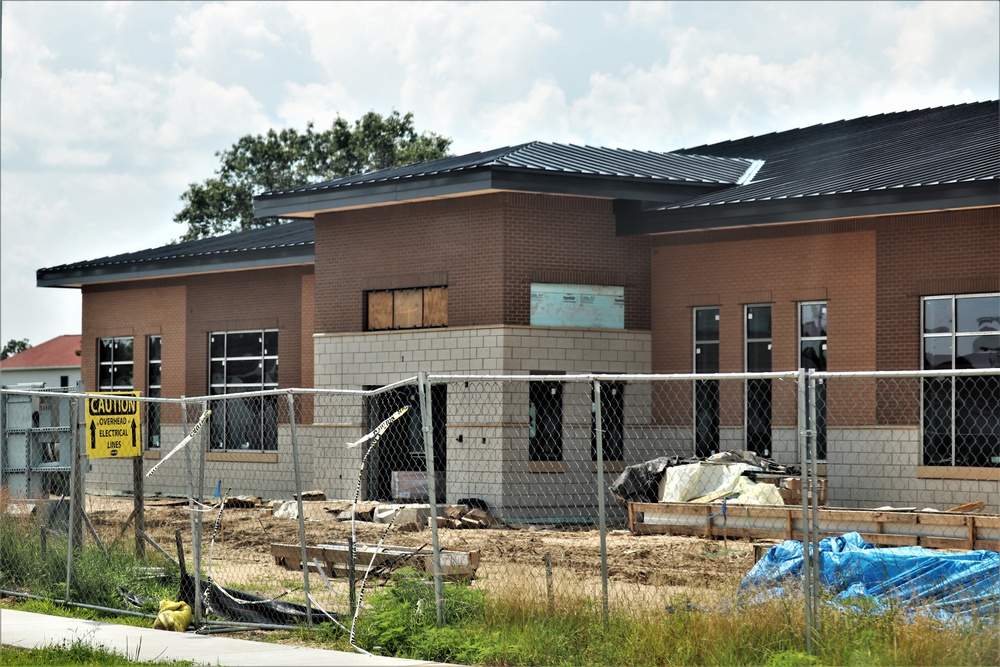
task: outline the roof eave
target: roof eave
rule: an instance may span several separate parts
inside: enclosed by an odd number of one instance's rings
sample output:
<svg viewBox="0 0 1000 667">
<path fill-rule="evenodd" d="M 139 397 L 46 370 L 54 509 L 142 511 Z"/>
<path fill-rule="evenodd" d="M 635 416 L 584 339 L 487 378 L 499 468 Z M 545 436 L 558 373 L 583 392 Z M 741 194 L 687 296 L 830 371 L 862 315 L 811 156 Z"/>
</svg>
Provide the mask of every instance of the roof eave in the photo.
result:
<svg viewBox="0 0 1000 667">
<path fill-rule="evenodd" d="M 439 198 L 478 194 L 493 191 L 513 191 L 615 199 L 628 199 L 654 201 L 664 204 L 674 203 L 695 197 L 732 184 L 722 184 L 594 174 L 576 174 L 497 166 L 490 166 L 442 174 L 418 176 L 390 181 L 354 184 L 341 188 L 254 197 L 254 217 L 312 217 L 320 213 L 342 209 L 391 204 Z"/>
<path fill-rule="evenodd" d="M 89 267 L 60 269 L 39 269 L 36 273 L 36 286 L 41 287 L 55 287 L 78 288 L 88 284 L 176 277 L 185 275 L 283 267 L 315 263 L 314 244 L 303 246 L 293 246 L 243 253 L 241 257 L 234 257 L 235 252 L 178 259 L 169 259 Z"/>
<path fill-rule="evenodd" d="M 974 208 L 1000 205 L 1000 185 L 996 179 L 966 182 L 781 199 L 723 204 L 661 210 L 616 210 L 617 234 L 622 235 L 656 234 L 788 223 Z"/>
</svg>

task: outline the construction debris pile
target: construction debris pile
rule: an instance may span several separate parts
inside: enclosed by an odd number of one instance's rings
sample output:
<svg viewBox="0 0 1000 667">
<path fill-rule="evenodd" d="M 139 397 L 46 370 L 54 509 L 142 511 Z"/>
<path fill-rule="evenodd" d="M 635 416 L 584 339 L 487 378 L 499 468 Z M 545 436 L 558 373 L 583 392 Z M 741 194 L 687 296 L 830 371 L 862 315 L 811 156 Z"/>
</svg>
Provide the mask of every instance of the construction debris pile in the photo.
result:
<svg viewBox="0 0 1000 667">
<path fill-rule="evenodd" d="M 707 457 L 662 457 L 626 468 L 608 489 L 619 502 L 683 502 L 710 503 L 725 499 L 732 504 L 782 505 L 786 503 L 777 485 L 758 481 L 759 475 L 778 479 L 799 475 L 801 471 L 795 466 L 786 466 L 748 451 L 726 451 Z"/>
</svg>

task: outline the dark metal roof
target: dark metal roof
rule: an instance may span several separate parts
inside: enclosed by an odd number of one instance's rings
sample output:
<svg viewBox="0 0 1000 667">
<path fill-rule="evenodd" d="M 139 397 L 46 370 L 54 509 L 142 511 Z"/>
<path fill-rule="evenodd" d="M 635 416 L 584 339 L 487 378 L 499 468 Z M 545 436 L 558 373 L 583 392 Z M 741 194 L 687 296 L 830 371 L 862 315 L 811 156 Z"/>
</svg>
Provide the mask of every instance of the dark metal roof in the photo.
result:
<svg viewBox="0 0 1000 667">
<path fill-rule="evenodd" d="M 730 157 L 740 155 L 764 160 L 764 164 L 748 184 L 715 192 L 664 208 L 681 208 L 724 203 L 732 203 L 933 185 L 1000 178 L 1000 118 L 996 101 L 872 116 L 683 150 L 678 152 Z"/>
<path fill-rule="evenodd" d="M 255 197 L 255 214 L 259 217 L 311 217 L 323 211 L 501 190 L 652 201 L 663 204 L 689 198 L 715 188 L 730 186 L 740 182 L 758 166 L 753 160 L 736 157 L 703 156 L 532 142 L 525 144 L 431 161 L 267 193 Z"/>
<path fill-rule="evenodd" d="M 37 285 L 69 287 L 84 284 L 206 272 L 267 267 L 308 263 L 314 263 L 314 225 L 312 220 L 302 220 L 214 237 L 178 243 L 130 253 L 39 269 L 36 274 Z"/>
<path fill-rule="evenodd" d="M 679 150 L 685 154 L 752 157 L 764 161 L 760 169 L 745 183 L 637 213 L 633 210 L 619 218 L 619 232 L 642 233 L 905 212 L 1000 204 L 1000 102 L 988 101 L 873 116 Z"/>
<path fill-rule="evenodd" d="M 451 157 L 332 180 L 320 183 L 264 193 L 261 198 L 282 194 L 314 192 L 364 184 L 442 174 L 484 167 L 498 167 L 575 174 L 718 184 L 734 184 L 746 173 L 753 161 L 737 157 L 705 156 L 559 144 L 536 141 L 515 146 Z"/>
</svg>

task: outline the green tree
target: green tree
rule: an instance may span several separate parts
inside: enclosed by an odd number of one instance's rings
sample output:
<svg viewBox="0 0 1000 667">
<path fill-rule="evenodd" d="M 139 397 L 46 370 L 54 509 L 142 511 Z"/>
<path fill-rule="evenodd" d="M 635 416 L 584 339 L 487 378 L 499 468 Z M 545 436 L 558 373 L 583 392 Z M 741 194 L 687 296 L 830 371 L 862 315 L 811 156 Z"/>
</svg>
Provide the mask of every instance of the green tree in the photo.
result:
<svg viewBox="0 0 1000 667">
<path fill-rule="evenodd" d="M 264 135 L 245 135 L 229 149 L 215 153 L 221 162 L 214 175 L 201 183 L 192 183 L 180 197 L 185 206 L 174 217 L 175 222 L 187 225 L 187 230 L 180 240 L 189 240 L 280 223 L 281 218 L 254 219 L 252 197 L 265 192 L 446 157 L 452 140 L 432 132 L 416 133 L 412 114 L 393 111 L 387 117 L 371 111 L 351 125 L 338 115 L 330 129 L 317 133 L 310 122 L 303 133 L 294 129 L 270 130 Z"/>
<path fill-rule="evenodd" d="M 6 359 L 10 357 L 26 350 L 32 347 L 27 338 L 19 340 L 11 339 L 0 351 L 0 360 Z"/>
</svg>

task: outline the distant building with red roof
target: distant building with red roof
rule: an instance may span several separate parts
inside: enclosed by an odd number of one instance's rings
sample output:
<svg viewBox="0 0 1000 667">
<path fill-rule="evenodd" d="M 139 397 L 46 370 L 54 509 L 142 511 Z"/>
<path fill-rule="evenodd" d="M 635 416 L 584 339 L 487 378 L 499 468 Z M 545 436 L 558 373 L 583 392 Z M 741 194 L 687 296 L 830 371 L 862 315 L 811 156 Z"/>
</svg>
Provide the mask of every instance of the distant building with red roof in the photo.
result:
<svg viewBox="0 0 1000 667">
<path fill-rule="evenodd" d="M 81 334 L 59 336 L 0 361 L 0 385 L 7 386 L 18 384 L 44 382 L 46 387 L 75 386 L 81 377 Z"/>
</svg>

